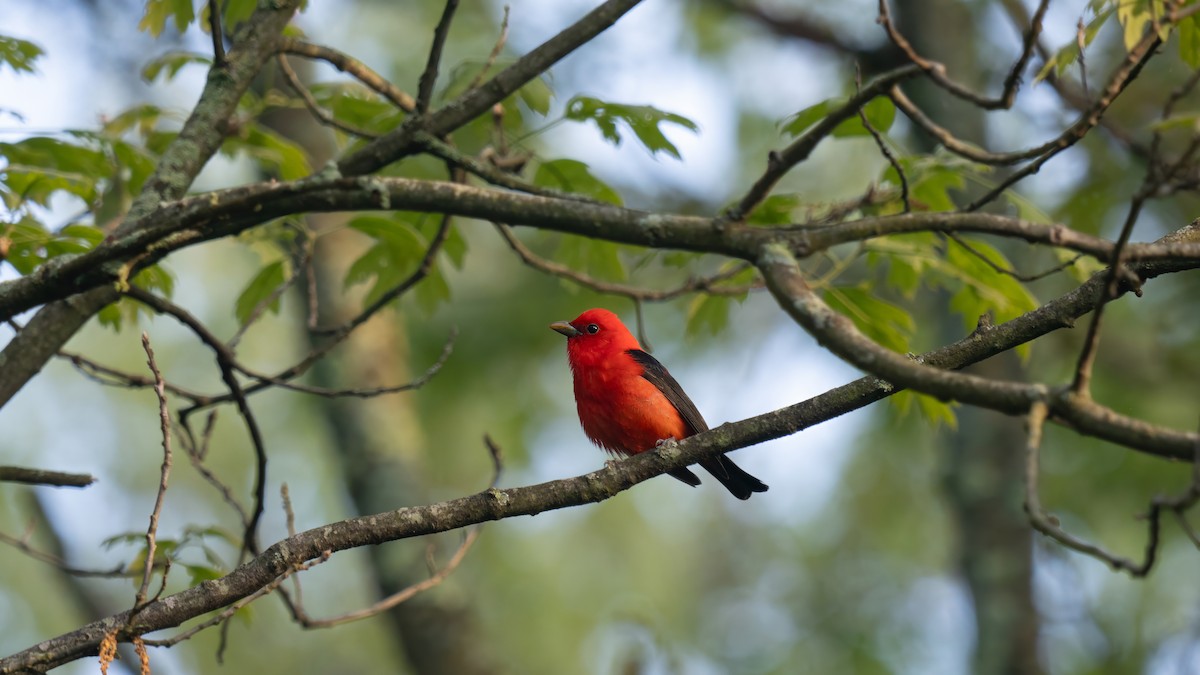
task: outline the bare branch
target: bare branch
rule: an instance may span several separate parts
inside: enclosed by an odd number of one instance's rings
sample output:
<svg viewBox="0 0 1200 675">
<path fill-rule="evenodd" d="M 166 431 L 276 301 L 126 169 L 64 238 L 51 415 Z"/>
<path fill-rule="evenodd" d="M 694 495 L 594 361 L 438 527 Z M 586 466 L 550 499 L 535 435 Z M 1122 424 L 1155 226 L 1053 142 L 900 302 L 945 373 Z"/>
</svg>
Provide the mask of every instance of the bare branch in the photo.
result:
<svg viewBox="0 0 1200 675">
<path fill-rule="evenodd" d="M 279 50 L 284 53 L 325 61 L 340 71 L 346 72 L 402 110 L 410 113 L 416 111 L 416 102 L 411 96 L 374 71 L 358 60 L 344 53 L 332 48 L 305 42 L 294 38 L 285 37 L 280 41 Z"/>
<path fill-rule="evenodd" d="M 300 97 L 305 106 L 315 118 L 323 124 L 353 136 L 370 139 L 377 138 L 376 134 L 338 119 L 328 111 L 321 107 L 307 87 L 303 84 L 295 71 L 289 63 L 285 54 L 281 53 L 276 55 L 276 60 L 280 70 L 283 74 L 289 85 Z"/>
<path fill-rule="evenodd" d="M 1022 74 L 1036 48 L 1044 17 L 1050 0 L 1041 0 L 1029 28 L 1024 37 L 1022 52 L 1012 67 L 1005 81 L 1002 93 L 996 99 L 989 99 L 956 82 L 949 77 L 943 64 L 928 60 L 919 55 L 908 41 L 898 30 L 892 21 L 887 0 L 879 0 L 878 7 L 879 15 L 878 22 L 883 26 L 892 42 L 935 83 L 950 93 L 977 106 L 986 110 L 1007 109 L 1012 107 L 1020 84 Z"/>
<path fill-rule="evenodd" d="M 166 300 L 132 285 L 124 293 L 157 312 L 172 316 L 186 326 L 215 353 L 222 379 L 233 398 L 251 439 L 256 461 L 254 490 L 255 500 L 243 537 L 244 551 L 257 553 L 257 525 L 262 514 L 265 494 L 267 460 L 265 446 L 256 418 L 251 410 L 235 374 L 236 360 L 231 351 L 206 328 L 198 319 L 182 308 Z"/>
<path fill-rule="evenodd" d="M 453 17 L 458 5 L 458 0 L 447 0 L 441 17 L 434 31 L 433 38 L 425 69 L 420 77 L 415 111 L 419 114 L 427 113 L 438 74 L 438 70 L 446 38 L 449 32 Z"/>
<path fill-rule="evenodd" d="M 87 487 L 96 481 L 95 477 L 89 474 L 72 473 L 57 471 L 11 466 L 0 466 L 0 482 L 9 482 L 60 487 Z"/>
<path fill-rule="evenodd" d="M 1046 402 L 1034 402 L 1027 417 L 1028 433 L 1025 470 L 1026 492 L 1024 507 L 1034 528 L 1068 548 L 1103 561 L 1113 568 L 1128 571 L 1132 576 L 1140 577 L 1148 573 L 1155 561 L 1159 534 L 1159 519 L 1156 512 L 1150 523 L 1150 536 L 1143 562 L 1137 563 L 1109 552 L 1103 548 L 1084 541 L 1064 531 L 1056 520 L 1046 514 L 1040 502 L 1038 483 L 1042 432 L 1049 410 Z"/>
<path fill-rule="evenodd" d="M 131 620 L 144 605 L 156 562 L 157 532 L 158 523 L 168 485 L 172 461 L 170 420 L 163 377 L 158 367 L 148 334 L 143 332 L 141 338 L 142 345 L 147 357 L 147 364 L 153 374 L 155 382 L 154 390 L 158 401 L 163 453 L 163 461 L 161 466 L 159 483 L 153 508 L 149 518 L 149 524 L 146 535 L 146 553 L 141 583 L 137 591 Z M 163 575 L 164 586 L 167 572 L 164 568 Z"/>
</svg>

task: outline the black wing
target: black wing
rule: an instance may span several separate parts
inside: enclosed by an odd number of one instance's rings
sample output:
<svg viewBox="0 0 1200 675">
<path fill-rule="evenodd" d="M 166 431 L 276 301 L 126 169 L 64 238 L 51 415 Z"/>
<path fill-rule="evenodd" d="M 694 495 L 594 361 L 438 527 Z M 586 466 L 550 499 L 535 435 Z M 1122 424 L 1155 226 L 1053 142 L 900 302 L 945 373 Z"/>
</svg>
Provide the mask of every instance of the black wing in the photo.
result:
<svg viewBox="0 0 1200 675">
<path fill-rule="evenodd" d="M 653 384 L 675 407 L 689 428 L 689 435 L 696 434 L 708 430 L 709 428 L 699 411 L 675 379 L 660 362 L 647 352 L 637 349 L 631 349 L 626 352 L 643 367 L 642 377 Z"/>
<path fill-rule="evenodd" d="M 661 363 L 651 355 L 641 350 L 633 349 L 626 352 L 643 367 L 642 377 L 653 384 L 675 407 L 689 427 L 689 435 L 707 431 L 708 427 L 701 414 L 679 384 Z M 753 493 L 767 491 L 768 486 L 736 465 L 725 455 L 700 461 L 700 465 L 716 478 L 737 498 L 745 500 Z M 685 468 L 669 473 L 678 479 L 693 486 L 700 484 L 696 476 Z"/>
</svg>

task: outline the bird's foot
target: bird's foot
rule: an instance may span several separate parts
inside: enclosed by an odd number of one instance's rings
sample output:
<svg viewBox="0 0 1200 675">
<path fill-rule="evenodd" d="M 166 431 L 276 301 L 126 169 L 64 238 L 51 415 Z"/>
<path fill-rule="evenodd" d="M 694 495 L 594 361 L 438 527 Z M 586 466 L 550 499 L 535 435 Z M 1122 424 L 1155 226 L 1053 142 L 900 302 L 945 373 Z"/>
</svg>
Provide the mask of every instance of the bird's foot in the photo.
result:
<svg viewBox="0 0 1200 675">
<path fill-rule="evenodd" d="M 673 437 L 665 439 L 661 439 L 656 442 L 656 448 L 670 447 L 678 444 L 678 441 Z"/>
</svg>

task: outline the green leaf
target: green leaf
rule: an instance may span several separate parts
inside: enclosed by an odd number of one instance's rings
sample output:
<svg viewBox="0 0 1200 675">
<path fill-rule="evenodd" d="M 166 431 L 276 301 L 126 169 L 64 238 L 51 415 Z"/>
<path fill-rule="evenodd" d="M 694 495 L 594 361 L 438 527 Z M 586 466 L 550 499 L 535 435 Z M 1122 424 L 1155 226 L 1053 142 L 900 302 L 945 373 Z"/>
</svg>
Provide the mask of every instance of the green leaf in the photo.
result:
<svg viewBox="0 0 1200 675">
<path fill-rule="evenodd" d="M 417 305 L 428 315 L 432 314 L 437 308 L 450 299 L 451 295 L 450 289 L 440 265 L 435 261 L 428 274 L 415 288 L 413 292 Z"/>
<path fill-rule="evenodd" d="M 544 117 L 549 112 L 550 104 L 553 94 L 552 90 L 542 77 L 537 77 L 518 90 L 517 94 L 521 101 L 533 111 Z"/>
<path fill-rule="evenodd" d="M 123 327 L 126 321 L 136 324 L 141 314 L 151 315 L 151 311 L 144 305 L 128 298 L 124 298 L 106 306 L 98 314 L 98 319 L 101 325 L 119 332 Z M 140 288 L 157 292 L 169 298 L 173 295 L 175 279 L 165 268 L 160 265 L 154 265 L 140 271 L 130 283 Z"/>
<path fill-rule="evenodd" d="M 392 104 L 360 84 L 351 82 L 315 83 L 309 88 L 315 99 L 321 107 L 329 111 L 336 119 L 365 130 L 381 134 L 396 128 L 407 116 Z"/>
<path fill-rule="evenodd" d="M 157 38 L 162 34 L 168 21 L 174 19 L 175 29 L 182 34 L 195 18 L 192 0 L 147 0 L 144 14 L 138 25 L 138 29 L 148 32 L 153 37 Z"/>
<path fill-rule="evenodd" d="M 915 322 L 905 310 L 875 296 L 864 286 L 857 287 L 831 287 L 823 293 L 824 299 L 831 308 L 851 319 L 862 333 L 888 349 L 903 353 L 909 351 L 909 341 L 915 328 Z"/>
<path fill-rule="evenodd" d="M 770 226 L 786 225 L 794 222 L 793 214 L 801 203 L 800 195 L 790 194 L 776 194 L 768 197 L 747 217 L 746 222 L 751 225 Z"/>
<path fill-rule="evenodd" d="M 1079 59 L 1081 51 L 1077 37 L 1057 52 L 1054 56 L 1045 63 L 1034 79 L 1035 84 L 1046 78 L 1052 72 L 1059 76 L 1069 67 Z M 1091 44 L 1099 30 L 1114 12 L 1114 8 L 1110 7 L 1099 12 L 1085 27 L 1084 32 L 1084 48 Z"/>
<path fill-rule="evenodd" d="M 35 60 L 44 55 L 44 51 L 35 43 L 8 36 L 0 35 L 0 64 L 6 64 L 16 73 L 35 73 Z"/>
<path fill-rule="evenodd" d="M 185 66 L 194 64 L 208 66 L 212 64 L 212 57 L 199 53 L 178 51 L 170 52 L 151 60 L 143 68 L 141 75 L 146 82 L 154 82 L 160 75 L 165 74 L 165 81 L 171 82 L 176 76 Z"/>
<path fill-rule="evenodd" d="M 668 140 L 659 127 L 665 123 L 675 124 L 694 132 L 698 132 L 698 126 L 686 117 L 659 110 L 654 107 L 612 103 L 585 96 L 576 96 L 569 101 L 566 107 L 565 119 L 576 121 L 591 121 L 595 123 L 604 138 L 614 145 L 619 146 L 622 140 L 620 124 L 627 126 L 644 146 L 654 155 L 661 151 L 678 159 L 682 158 L 677 148 Z"/>
<path fill-rule="evenodd" d="M 1163 16 L 1161 4 L 1152 0 L 1124 0 L 1116 3 L 1116 12 L 1118 20 L 1123 29 L 1123 41 L 1127 51 L 1132 50 L 1140 41 L 1153 20 L 1151 3 L 1157 5 L 1158 12 L 1156 16 Z"/>
<path fill-rule="evenodd" d="M 371 304 L 409 277 L 425 254 L 427 243 L 417 230 L 403 216 L 389 217 L 374 215 L 362 215 L 350 221 L 349 226 L 375 239 L 376 243 L 351 265 L 344 280 L 344 286 L 348 287 L 374 281 L 365 299 L 365 304 Z"/>
<path fill-rule="evenodd" d="M 864 105 L 862 109 L 868 121 L 875 130 L 882 134 L 888 132 L 895 120 L 896 112 L 895 106 L 888 97 L 877 97 Z M 836 137 L 850 137 L 871 135 L 869 131 L 858 115 L 854 115 L 834 128 L 832 135 Z"/>
<path fill-rule="evenodd" d="M 227 139 L 222 147 L 222 151 L 231 155 L 243 152 L 257 160 L 264 169 L 276 171 L 282 180 L 297 180 L 313 173 L 306 154 L 298 144 L 268 128 L 259 124 L 253 124 L 246 127 L 241 137 Z"/>
<path fill-rule="evenodd" d="M 557 260 L 571 268 L 585 273 L 593 277 L 608 280 L 624 281 L 627 277 L 625 266 L 620 257 L 621 246 L 611 242 L 576 236 L 563 236 L 555 256 Z"/>
<path fill-rule="evenodd" d="M 950 307 L 962 315 L 964 328 L 969 331 L 975 327 L 980 316 L 990 312 L 998 324 L 1037 308 L 1037 301 L 1024 285 L 1011 276 L 998 272 L 992 265 L 1005 269 L 1011 269 L 1011 263 L 995 248 L 979 240 L 959 236 L 975 253 L 956 243 L 949 244 L 946 249 L 946 273 L 958 278 L 962 286 L 951 296 Z M 1028 356 L 1031 345 L 1027 342 L 1016 349 L 1017 353 L 1024 359 Z M 981 257 L 993 263 L 988 264 Z"/>
<path fill-rule="evenodd" d="M 812 105 L 786 118 L 782 124 L 782 132 L 792 137 L 798 137 L 835 110 L 845 105 L 848 99 L 844 98 L 832 98 Z M 863 106 L 863 111 L 872 127 L 881 134 L 890 130 L 897 113 L 894 104 L 887 97 L 876 97 Z M 857 114 L 840 123 L 831 134 L 836 137 L 848 137 L 870 135 Z"/>
<path fill-rule="evenodd" d="M 189 575 L 190 585 L 195 586 L 204 582 L 218 579 L 225 575 L 218 569 L 202 565 L 197 565 L 185 564 L 184 566 Z"/>
<path fill-rule="evenodd" d="M 90 205 L 97 197 L 97 185 L 100 180 L 110 175 L 112 168 L 108 159 L 103 152 L 83 145 L 47 137 L 31 137 L 15 143 L 0 143 L 0 157 L 8 161 L 0 178 L 0 186 L 6 187 L 17 201 L 28 200 L 43 206 L 48 206 L 48 201 L 55 192 L 63 191 L 76 196 Z"/>
<path fill-rule="evenodd" d="M 781 131 L 792 137 L 798 137 L 819 121 L 827 116 L 831 110 L 844 103 L 844 99 L 827 99 L 802 110 L 786 118 L 781 125 Z"/>
<path fill-rule="evenodd" d="M 264 266 L 250 281 L 235 302 L 235 313 L 240 326 L 245 326 L 249 321 L 254 311 L 284 283 L 289 273 L 283 260 L 277 260 Z M 274 314 L 278 314 L 281 303 L 281 298 L 275 297 L 267 308 Z"/>
<path fill-rule="evenodd" d="M 586 195 L 598 200 L 620 205 L 622 201 L 620 195 L 612 188 L 591 173 L 587 164 L 572 159 L 558 159 L 540 163 L 533 179 L 535 185 Z"/>
<path fill-rule="evenodd" d="M 728 326 L 732 300 L 727 297 L 702 293 L 695 296 L 689 303 L 686 316 L 686 330 L 688 334 L 698 334 L 702 329 L 713 335 L 717 335 Z"/>
<path fill-rule="evenodd" d="M 932 397 L 909 390 L 903 390 L 890 397 L 890 401 L 901 414 L 906 414 L 911 410 L 914 400 L 921 415 L 936 428 L 943 424 L 948 428 L 953 430 L 958 428 L 956 415 L 954 411 L 956 404 L 944 402 Z"/>
<path fill-rule="evenodd" d="M 120 301 L 108 304 L 97 313 L 97 318 L 101 326 L 107 327 L 118 333 L 122 327 L 123 314 L 120 305 Z"/>
<path fill-rule="evenodd" d="M 1200 15 L 1191 14 L 1176 25 L 1179 32 L 1178 48 L 1180 57 L 1187 65 L 1194 69 L 1200 68 Z"/>
</svg>

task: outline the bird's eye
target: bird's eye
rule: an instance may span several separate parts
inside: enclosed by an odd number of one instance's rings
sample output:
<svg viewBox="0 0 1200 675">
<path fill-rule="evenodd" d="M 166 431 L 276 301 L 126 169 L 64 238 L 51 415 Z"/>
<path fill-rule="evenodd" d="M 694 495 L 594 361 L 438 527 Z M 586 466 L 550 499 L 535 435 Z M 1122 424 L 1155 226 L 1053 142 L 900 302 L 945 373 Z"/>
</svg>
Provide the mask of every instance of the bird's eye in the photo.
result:
<svg viewBox="0 0 1200 675">
<path fill-rule="evenodd" d="M 599 332 L 600 328 L 597 324 L 593 323 L 586 326 L 586 331 L 590 334 L 595 334 Z"/>
</svg>

